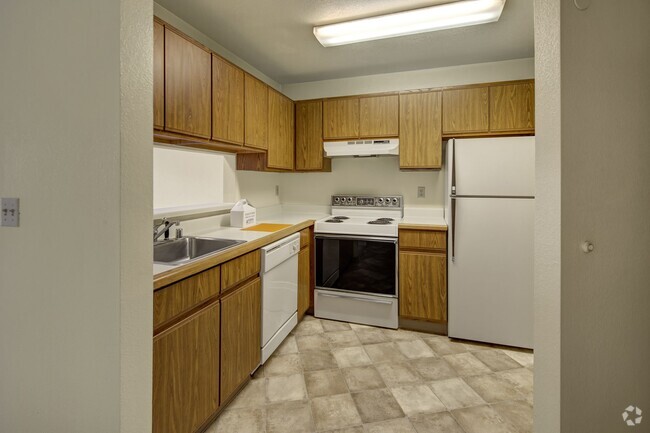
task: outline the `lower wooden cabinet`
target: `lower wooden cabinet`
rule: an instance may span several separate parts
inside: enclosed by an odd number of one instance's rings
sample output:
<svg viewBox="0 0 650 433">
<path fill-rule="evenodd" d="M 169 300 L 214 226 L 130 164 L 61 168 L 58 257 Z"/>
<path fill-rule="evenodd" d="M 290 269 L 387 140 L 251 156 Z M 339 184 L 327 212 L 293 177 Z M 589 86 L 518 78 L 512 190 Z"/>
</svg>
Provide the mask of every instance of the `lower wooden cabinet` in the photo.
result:
<svg viewBox="0 0 650 433">
<path fill-rule="evenodd" d="M 261 281 L 259 277 L 244 285 L 222 298 L 221 345 L 221 402 L 226 401 L 250 375 L 260 363 L 261 357 Z"/>
<path fill-rule="evenodd" d="M 298 256 L 298 320 L 301 321 L 310 306 L 310 269 L 311 255 L 309 245 L 301 250 Z"/>
<path fill-rule="evenodd" d="M 172 327 L 154 337 L 153 344 L 153 433 L 193 433 L 219 409 L 220 319 L 220 303 L 216 302 L 206 307 Z"/>
<path fill-rule="evenodd" d="M 400 252 L 399 256 L 400 316 L 407 318 L 436 322 L 447 322 L 447 274 L 446 270 L 447 258 L 445 253 Z"/>
</svg>

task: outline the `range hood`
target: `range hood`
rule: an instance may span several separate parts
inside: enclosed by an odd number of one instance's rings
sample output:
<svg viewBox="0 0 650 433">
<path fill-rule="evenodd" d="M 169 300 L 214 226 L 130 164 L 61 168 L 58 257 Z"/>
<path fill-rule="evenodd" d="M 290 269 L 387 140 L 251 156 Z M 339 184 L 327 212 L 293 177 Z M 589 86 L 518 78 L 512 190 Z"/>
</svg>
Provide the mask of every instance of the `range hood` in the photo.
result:
<svg viewBox="0 0 650 433">
<path fill-rule="evenodd" d="M 371 139 L 329 142 L 324 142 L 325 157 L 348 157 L 391 156 L 395 156 L 399 155 L 399 139 L 394 138 L 392 139 Z"/>
</svg>

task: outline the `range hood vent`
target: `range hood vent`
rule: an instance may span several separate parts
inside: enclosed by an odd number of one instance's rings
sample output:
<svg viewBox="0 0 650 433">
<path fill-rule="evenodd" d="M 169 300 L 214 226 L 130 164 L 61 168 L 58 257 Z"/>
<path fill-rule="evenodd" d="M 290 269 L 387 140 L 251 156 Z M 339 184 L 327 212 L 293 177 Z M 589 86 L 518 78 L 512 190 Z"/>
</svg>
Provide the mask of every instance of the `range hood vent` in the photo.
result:
<svg viewBox="0 0 650 433">
<path fill-rule="evenodd" d="M 324 142 L 325 157 L 348 157 L 391 156 L 395 156 L 399 155 L 399 139 L 394 138 L 392 139 L 371 139 L 328 142 Z"/>
</svg>

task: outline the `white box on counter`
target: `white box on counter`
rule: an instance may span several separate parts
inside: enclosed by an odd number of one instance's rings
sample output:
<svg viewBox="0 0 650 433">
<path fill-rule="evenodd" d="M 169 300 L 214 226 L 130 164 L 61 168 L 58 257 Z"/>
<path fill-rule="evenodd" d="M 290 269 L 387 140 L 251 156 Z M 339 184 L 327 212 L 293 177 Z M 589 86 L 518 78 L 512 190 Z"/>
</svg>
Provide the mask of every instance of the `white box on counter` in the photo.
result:
<svg viewBox="0 0 650 433">
<path fill-rule="evenodd" d="M 242 199 L 235 204 L 231 210 L 230 215 L 230 223 L 231 227 L 245 228 L 256 224 L 256 209 L 248 204 L 247 199 Z"/>
</svg>

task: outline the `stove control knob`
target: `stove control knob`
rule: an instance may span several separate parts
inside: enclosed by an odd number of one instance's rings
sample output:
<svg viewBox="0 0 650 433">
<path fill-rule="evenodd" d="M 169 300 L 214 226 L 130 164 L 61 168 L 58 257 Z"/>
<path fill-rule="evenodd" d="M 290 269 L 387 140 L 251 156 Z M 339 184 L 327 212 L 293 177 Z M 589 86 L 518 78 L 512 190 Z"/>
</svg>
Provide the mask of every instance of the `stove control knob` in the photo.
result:
<svg viewBox="0 0 650 433">
<path fill-rule="evenodd" d="M 352 197 L 348 197 L 347 200 L 348 204 L 352 205 L 351 204 L 353 203 L 353 199 Z"/>
<path fill-rule="evenodd" d="M 384 200 L 383 198 L 379 198 L 378 201 L 379 205 L 383 205 L 384 204 Z"/>
<path fill-rule="evenodd" d="M 387 206 L 390 206 L 391 202 L 390 198 L 386 197 L 388 198 L 385 198 L 385 202 Z"/>
<path fill-rule="evenodd" d="M 336 204 L 340 203 L 340 197 L 336 197 L 335 196 L 334 201 Z"/>
<path fill-rule="evenodd" d="M 395 206 L 399 205 L 398 204 L 398 200 L 399 202 L 398 198 L 393 198 L 392 200 L 392 204 Z"/>
</svg>

